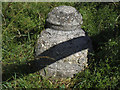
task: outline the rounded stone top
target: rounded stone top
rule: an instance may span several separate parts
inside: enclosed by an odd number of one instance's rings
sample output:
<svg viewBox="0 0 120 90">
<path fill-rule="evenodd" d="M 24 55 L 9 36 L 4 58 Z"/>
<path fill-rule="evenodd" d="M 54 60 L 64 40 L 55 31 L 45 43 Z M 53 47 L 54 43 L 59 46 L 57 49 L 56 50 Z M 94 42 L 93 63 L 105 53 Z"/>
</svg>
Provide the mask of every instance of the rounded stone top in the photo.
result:
<svg viewBox="0 0 120 90">
<path fill-rule="evenodd" d="M 79 26 L 83 23 L 81 14 L 73 7 L 71 6 L 58 6 L 60 7 L 55 7 L 52 11 L 48 13 L 48 17 L 46 21 L 47 21 L 47 27 L 52 28 L 56 30 L 74 30 L 79 27 L 81 27 Z"/>
<path fill-rule="evenodd" d="M 60 6 L 55 8 L 58 9 L 58 12 L 61 12 L 69 14 L 72 13 L 76 12 L 76 9 L 70 6 Z"/>
</svg>

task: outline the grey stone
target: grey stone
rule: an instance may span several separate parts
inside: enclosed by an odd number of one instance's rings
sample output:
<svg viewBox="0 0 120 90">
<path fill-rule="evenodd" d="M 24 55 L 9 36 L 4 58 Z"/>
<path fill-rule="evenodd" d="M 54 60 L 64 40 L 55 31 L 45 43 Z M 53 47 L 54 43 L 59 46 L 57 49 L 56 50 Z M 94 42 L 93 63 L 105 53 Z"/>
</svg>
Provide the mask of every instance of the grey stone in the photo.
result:
<svg viewBox="0 0 120 90">
<path fill-rule="evenodd" d="M 61 6 L 54 8 L 48 15 L 48 17 L 46 21 L 47 21 L 47 27 L 54 28 L 52 29 L 59 30 L 73 30 L 79 27 L 81 27 L 79 26 L 83 23 L 81 14 L 74 8 L 70 6 Z"/>
<path fill-rule="evenodd" d="M 51 77 L 57 77 L 61 78 L 72 77 L 77 73 L 82 71 L 83 70 L 88 66 L 87 61 L 88 63 L 88 53 L 92 48 L 92 46 L 90 38 L 86 35 L 85 31 L 80 28 L 80 27 L 82 23 L 82 17 L 80 13 L 74 8 L 70 6 L 60 6 L 55 8 L 48 14 L 47 23 L 49 23 L 46 29 L 47 30 L 42 31 L 39 37 L 35 48 L 35 53 L 36 65 L 39 69 L 40 67 L 40 73 L 42 76 Z M 69 20 L 71 21 L 68 21 Z"/>
</svg>

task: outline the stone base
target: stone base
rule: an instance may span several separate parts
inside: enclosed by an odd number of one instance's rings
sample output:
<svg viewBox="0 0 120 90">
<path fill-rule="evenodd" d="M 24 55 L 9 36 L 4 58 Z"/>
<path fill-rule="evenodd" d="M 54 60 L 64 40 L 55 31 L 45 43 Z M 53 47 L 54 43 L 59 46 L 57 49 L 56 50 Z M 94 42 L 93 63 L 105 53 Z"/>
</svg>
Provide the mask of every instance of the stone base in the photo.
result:
<svg viewBox="0 0 120 90">
<path fill-rule="evenodd" d="M 50 29 L 46 29 L 46 30 L 42 32 L 38 40 L 36 47 L 36 57 L 35 57 L 37 61 L 36 65 L 39 69 L 40 67 L 40 73 L 42 76 L 53 77 L 62 77 L 60 78 L 72 77 L 77 73 L 78 73 L 83 70 L 87 67 L 88 55 L 88 50 L 92 49 L 91 48 L 91 42 L 89 37 L 85 35 L 85 33 L 82 29 L 78 29 L 74 31 L 59 31 Z"/>
</svg>

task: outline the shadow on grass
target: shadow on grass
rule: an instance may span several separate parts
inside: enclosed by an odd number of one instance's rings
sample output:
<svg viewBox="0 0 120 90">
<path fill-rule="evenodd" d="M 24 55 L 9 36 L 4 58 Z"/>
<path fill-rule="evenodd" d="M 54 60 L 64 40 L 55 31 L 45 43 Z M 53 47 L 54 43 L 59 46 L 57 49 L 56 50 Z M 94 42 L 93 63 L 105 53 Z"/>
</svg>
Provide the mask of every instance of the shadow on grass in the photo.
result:
<svg viewBox="0 0 120 90">
<path fill-rule="evenodd" d="M 42 53 L 37 57 L 35 58 L 39 58 L 38 59 L 25 63 L 27 64 L 16 65 L 12 64 L 14 65 L 9 65 L 5 67 L 4 68 L 5 72 L 4 70 L 2 77 L 3 75 L 3 81 L 9 80 L 7 81 L 9 81 L 13 79 L 12 77 L 13 77 L 16 72 L 17 78 L 18 78 L 22 75 L 27 75 L 27 74 L 36 72 L 42 69 L 48 65 L 49 65 L 59 60 L 69 56 L 83 50 L 88 49 L 90 50 L 92 48 L 90 44 L 91 44 L 90 38 L 87 36 L 82 36 L 80 37 L 74 38 L 70 40 L 63 42 L 52 47 Z M 51 58 L 50 59 L 46 58 L 46 56 Z"/>
<path fill-rule="evenodd" d="M 97 53 L 101 51 L 103 49 L 100 48 L 101 46 L 104 47 L 106 42 L 107 42 L 111 39 L 115 39 L 119 36 L 120 32 L 119 27 L 115 27 L 114 29 L 109 28 L 105 30 L 100 32 L 98 35 L 93 36 L 89 37 L 91 38 L 93 47 L 94 53 Z M 101 57 L 96 56 L 95 58 L 99 60 L 100 58 L 104 59 L 104 57 Z M 103 55 L 104 56 L 104 52 Z"/>
</svg>

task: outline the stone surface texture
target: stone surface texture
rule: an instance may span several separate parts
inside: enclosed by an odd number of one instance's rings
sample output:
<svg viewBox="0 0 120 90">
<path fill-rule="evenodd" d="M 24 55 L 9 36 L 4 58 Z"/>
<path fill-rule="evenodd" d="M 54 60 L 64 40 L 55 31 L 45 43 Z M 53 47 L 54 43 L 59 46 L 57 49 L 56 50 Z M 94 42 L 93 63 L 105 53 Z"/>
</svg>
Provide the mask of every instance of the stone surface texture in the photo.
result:
<svg viewBox="0 0 120 90">
<path fill-rule="evenodd" d="M 61 6 L 54 8 L 48 15 L 48 17 L 46 21 L 47 25 L 46 23 L 47 27 L 46 30 L 42 31 L 39 37 L 35 48 L 35 52 L 36 66 L 38 68 L 40 68 L 40 73 L 42 76 L 51 77 L 61 78 L 72 77 L 77 73 L 83 70 L 87 67 L 88 57 L 88 53 L 92 48 L 91 42 L 90 38 L 86 35 L 85 31 L 80 28 L 82 27 L 80 27 L 83 22 L 82 21 L 82 17 L 80 13 L 74 8 L 70 6 Z"/>
<path fill-rule="evenodd" d="M 73 30 L 78 28 L 83 23 L 81 14 L 74 8 L 70 6 L 61 6 L 54 8 L 49 14 L 48 12 L 48 17 L 46 21 L 47 21 L 47 26 L 54 29 L 61 30 Z"/>
</svg>

